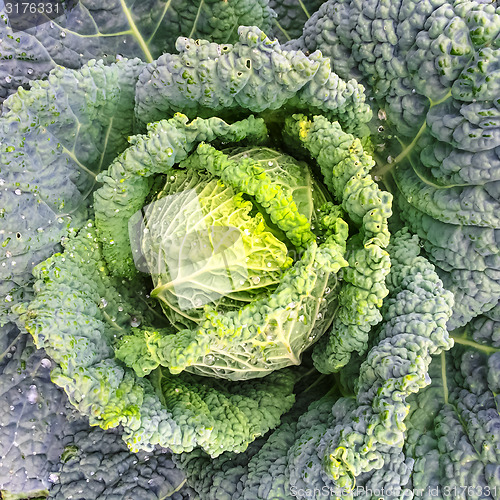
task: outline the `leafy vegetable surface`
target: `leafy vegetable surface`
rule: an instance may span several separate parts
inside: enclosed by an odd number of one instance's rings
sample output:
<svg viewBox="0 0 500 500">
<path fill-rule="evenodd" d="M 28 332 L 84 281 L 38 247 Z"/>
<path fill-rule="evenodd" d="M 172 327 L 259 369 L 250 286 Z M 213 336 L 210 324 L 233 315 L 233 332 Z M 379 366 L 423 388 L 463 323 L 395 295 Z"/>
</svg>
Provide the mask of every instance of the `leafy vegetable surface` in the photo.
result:
<svg viewBox="0 0 500 500">
<path fill-rule="evenodd" d="M 277 17 L 273 21 L 274 28 L 272 33 L 282 42 L 300 37 L 304 24 L 319 7 L 323 2 L 319 0 L 270 0 L 270 7 L 277 13 Z"/>
<path fill-rule="evenodd" d="M 462 0 L 367 2 L 352 0 L 272 3 L 277 19 L 265 2 L 102 2 L 96 6 L 84 0 L 65 16 L 24 33 L 0 28 L 0 99 L 53 70 L 45 81 L 37 81 L 4 101 L 0 125 L 0 414 L 0 490 L 2 498 L 201 499 L 372 498 L 383 487 L 382 498 L 496 498 L 498 494 L 498 247 L 498 74 L 500 19 L 497 3 Z M 282 39 L 300 37 L 282 45 L 250 24 L 271 29 Z"/>
<path fill-rule="evenodd" d="M 360 494 L 369 497 L 368 490 L 404 491 L 413 468 L 413 458 L 404 454 L 405 420 L 411 408 L 407 397 L 430 384 L 428 371 L 432 356 L 450 348 L 454 344 L 447 331 L 446 323 L 451 314 L 453 301 L 451 293 L 445 290 L 433 267 L 420 253 L 418 238 L 403 230 L 395 234 L 389 247 L 393 265 L 388 284 L 390 295 L 383 308 L 384 322 L 373 339 L 372 346 L 366 358 L 357 368 L 359 375 L 354 384 L 354 394 L 338 398 L 333 391 L 311 404 L 306 411 L 299 407 L 295 408 L 265 443 L 258 442 L 246 452 L 246 460 L 226 454 L 212 461 L 201 453 L 181 455 L 179 462 L 186 472 L 188 480 L 203 498 L 309 498 L 312 491 L 317 499 L 335 495 L 350 498 Z"/>
<path fill-rule="evenodd" d="M 2 41 L 0 56 L 0 98 L 5 98 L 16 90 L 18 86 L 25 86 L 30 82 L 44 77 L 53 69 L 59 66 L 76 69 L 93 59 L 104 59 L 111 63 L 116 57 L 139 58 L 150 63 L 164 52 L 172 52 L 178 36 L 207 39 L 220 43 L 228 43 L 237 40 L 237 29 L 239 25 L 255 25 L 266 31 L 270 29 L 274 13 L 265 0 L 229 0 L 225 1 L 205 0 L 150 0 L 138 3 L 128 0 L 107 0 L 100 2 L 80 0 L 72 8 L 65 10 L 63 16 L 24 31 L 12 31 L 4 1 L 0 2 L 0 37 Z"/>
<path fill-rule="evenodd" d="M 294 357 L 323 332 L 315 326 L 333 314 L 327 311 L 329 300 L 321 300 L 326 291 L 329 274 L 333 275 L 346 264 L 342 256 L 347 235 L 347 225 L 339 218 L 341 212 L 330 203 L 323 204 L 321 216 L 305 206 L 299 191 L 274 168 L 254 166 L 251 159 L 240 158 L 238 162 L 206 145 L 200 145 L 190 160 L 192 169 L 200 162 L 211 175 L 218 173 L 223 181 L 255 198 L 268 211 L 270 220 L 297 249 L 306 248 L 293 267 L 285 273 L 272 294 L 253 301 L 239 311 L 222 314 L 207 311 L 201 328 L 174 333 L 148 296 L 147 282 L 135 270 L 127 229 L 128 218 L 142 207 L 154 182 L 152 174 L 167 173 L 201 141 L 265 141 L 267 133 L 264 121 L 252 117 L 230 124 L 218 118 L 199 119 L 189 122 L 186 116 L 178 115 L 149 126 L 148 134 L 131 138 L 132 145 L 115 159 L 108 170 L 97 178 L 105 183 L 95 196 L 96 228 L 90 221 L 78 235 L 63 242 L 65 252 L 53 256 L 35 268 L 35 300 L 15 308 L 40 348 L 44 346 L 58 365 L 52 372 L 53 380 L 65 389 L 72 403 L 90 418 L 91 423 L 107 427 L 123 426 L 125 439 L 132 449 L 150 449 L 155 443 L 182 452 L 200 445 L 214 457 L 226 450 L 241 451 L 255 438 L 278 424 L 280 415 L 293 403 L 293 385 L 302 371 L 278 372 L 259 381 L 237 385 L 201 383 L 200 379 L 186 375 L 182 379 L 168 374 L 157 365 L 166 365 L 173 374 L 198 363 L 207 372 L 220 376 L 233 372 L 233 365 L 216 366 L 215 352 L 225 356 L 249 345 L 259 360 L 270 360 L 270 370 L 281 367 L 278 360 L 291 355 L 280 352 L 275 360 L 267 354 L 266 347 L 289 335 Z M 370 118 L 362 96 L 338 80 L 317 56 L 311 74 L 301 83 L 300 98 L 287 93 L 292 109 L 309 100 L 316 105 L 317 81 L 307 82 L 322 70 L 321 77 L 332 83 L 327 95 L 332 99 L 321 105 L 333 115 L 349 108 L 345 122 Z M 282 56 L 278 44 L 269 40 L 258 29 L 241 29 L 241 42 L 233 48 L 238 55 L 253 46 L 252 58 L 260 51 L 264 62 Z M 362 229 L 369 222 L 363 220 L 364 201 L 346 198 L 345 211 Z M 318 218 L 318 242 L 311 236 L 305 212 Z M 139 78 L 138 101 L 152 92 L 151 82 Z M 288 189 L 296 195 L 303 214 L 298 212 L 294 201 L 285 211 Z M 257 83 L 259 74 L 268 74 L 263 63 L 251 69 Z M 303 54 L 297 53 L 286 57 L 309 64 Z M 222 419 L 221 400 L 228 409 Z M 263 333 L 263 342 L 255 342 L 255 336 Z M 364 168 L 359 170 L 359 177 L 367 176 Z M 115 357 L 115 355 L 130 367 L 125 368 Z M 275 332 L 272 328 L 275 320 L 278 328 Z M 245 351 L 244 363 L 249 362 Z M 148 378 L 141 378 L 154 370 Z"/>
<path fill-rule="evenodd" d="M 2 328 L 0 355 L 0 400 L 2 411 L 0 422 L 0 491 L 4 499 L 23 498 L 49 498 L 64 500 L 77 497 L 84 492 L 86 499 L 117 498 L 135 497 L 142 500 L 156 500 L 167 496 L 177 500 L 191 497 L 193 492 L 185 487 L 183 475 L 174 466 L 169 452 L 158 448 L 151 453 L 132 454 L 127 448 L 119 432 L 89 428 L 88 421 L 71 408 L 63 391 L 50 381 L 50 371 L 54 364 L 43 349 L 36 350 L 29 335 L 10 326 Z"/>
<path fill-rule="evenodd" d="M 398 140 L 383 155 L 377 175 L 391 173 L 401 216 L 408 226 L 422 237 L 426 249 L 448 288 L 454 292 L 457 300 L 450 327 L 462 326 L 474 317 L 495 307 L 499 297 L 497 253 L 498 173 L 498 151 L 500 136 L 498 132 L 498 99 L 497 78 L 500 14 L 495 3 L 467 1 L 418 2 L 411 0 L 399 0 L 384 7 L 378 1 L 374 4 L 348 0 L 324 2 L 306 24 L 301 39 L 290 43 L 290 47 L 317 50 L 330 57 L 334 70 L 344 78 L 359 78 L 380 107 L 379 115 Z M 449 244 L 452 233 L 456 239 Z M 486 248 L 485 241 L 492 243 Z"/>
<path fill-rule="evenodd" d="M 437 488 L 457 498 L 479 497 L 484 498 L 495 498 L 498 494 L 498 455 L 499 425 L 498 404 L 499 346 L 498 339 L 499 321 L 481 315 L 464 328 L 454 332 L 453 336 L 456 347 L 449 353 L 436 358 L 431 367 L 432 385 L 417 395 L 411 402 L 407 441 L 405 446 L 407 455 L 414 457 L 415 465 L 412 480 L 413 487 L 422 491 L 421 497 L 425 497 L 425 493 Z M 462 488 L 466 484 L 472 488 Z"/>
<path fill-rule="evenodd" d="M 133 130 L 133 98 L 137 76 L 144 64 L 136 59 L 105 66 L 101 63 L 92 63 L 81 72 L 56 68 L 47 82 L 37 82 L 29 92 L 21 90 L 6 102 L 0 125 L 0 183 L 2 187 L 0 271 L 3 301 L 0 312 L 0 323 L 6 322 L 10 314 L 9 310 L 26 292 L 23 288 L 30 279 L 33 266 L 51 254 L 72 227 L 80 227 L 86 219 L 96 175 L 126 144 L 126 138 Z"/>
</svg>

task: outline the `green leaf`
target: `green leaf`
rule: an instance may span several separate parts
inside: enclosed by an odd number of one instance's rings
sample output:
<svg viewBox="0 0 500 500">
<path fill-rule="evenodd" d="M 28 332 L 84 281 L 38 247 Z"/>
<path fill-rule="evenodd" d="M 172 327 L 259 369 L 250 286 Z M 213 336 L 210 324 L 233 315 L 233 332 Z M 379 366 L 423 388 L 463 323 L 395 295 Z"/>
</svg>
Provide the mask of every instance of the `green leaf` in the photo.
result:
<svg viewBox="0 0 500 500">
<path fill-rule="evenodd" d="M 268 228 L 261 214 L 251 215 L 252 203 L 216 178 L 190 170 L 172 170 L 162 190 L 156 196 L 156 201 L 143 208 L 144 222 L 142 228 L 141 248 L 147 264 L 146 270 L 152 277 L 154 288 L 150 295 L 164 302 L 167 315 L 171 308 L 194 321 L 199 318 L 202 305 L 218 302 L 222 297 L 230 296 L 232 300 L 249 301 L 256 293 L 278 284 L 283 269 L 290 266 L 292 259 L 287 255 L 288 249 Z"/>
<path fill-rule="evenodd" d="M 11 325 L 0 328 L 0 489 L 3 498 L 26 498 L 40 495 L 50 487 L 49 476 L 52 468 L 58 461 L 63 448 L 62 429 L 66 420 L 66 396 L 50 379 L 50 370 L 52 362 L 44 351 L 36 349 L 30 336 Z"/>
<path fill-rule="evenodd" d="M 50 75 L 48 81 L 36 82 L 29 92 L 22 89 L 4 103 L 4 112 L 0 119 L 0 184 L 2 188 L 0 266 L 0 323 L 8 321 L 9 315 L 7 309 L 23 298 L 23 288 L 30 280 L 33 266 L 51 254 L 72 227 L 79 227 L 86 219 L 97 175 L 127 144 L 127 138 L 133 131 L 133 112 L 135 84 L 143 63 L 136 59 L 105 66 L 101 63 L 91 62 L 80 71 L 57 68 Z"/>
<path fill-rule="evenodd" d="M 411 411 L 407 419 L 408 425 L 405 453 L 416 460 L 412 477 L 413 488 L 423 492 L 448 491 L 457 499 L 462 500 L 471 496 L 460 487 L 464 485 L 474 485 L 476 489 L 473 495 L 483 498 L 496 498 L 500 485 L 498 470 L 500 460 L 499 435 L 500 418 L 498 412 L 498 397 L 500 386 L 500 322 L 481 315 L 466 326 L 451 333 L 456 345 L 453 350 L 435 359 L 430 368 L 432 385 L 410 399 Z"/>
<path fill-rule="evenodd" d="M 103 251 L 111 272 L 117 276 L 132 276 L 137 273 L 129 238 L 129 219 L 143 207 L 152 185 L 154 174 L 167 173 L 175 164 L 184 159 L 199 142 L 220 139 L 231 142 L 236 142 L 246 139 L 260 143 L 265 139 L 267 132 L 263 119 L 256 119 L 252 116 L 239 122 L 227 123 L 216 117 L 206 120 L 200 119 L 190 122 L 184 114 L 176 114 L 172 119 L 159 121 L 149 126 L 147 135 L 141 135 L 131 138 L 131 146 L 114 160 L 106 172 L 97 178 L 104 184 L 94 195 L 95 201 L 96 223 L 101 240 L 109 243 L 104 246 Z"/>
<path fill-rule="evenodd" d="M 354 80 L 344 81 L 331 71 L 331 63 L 318 51 L 307 56 L 301 51 L 287 50 L 256 27 L 243 25 L 239 29 L 239 41 L 234 44 L 218 44 L 190 38 L 179 38 L 175 47 L 180 54 L 169 53 L 161 56 L 147 67 L 141 76 L 136 95 L 136 114 L 143 125 L 153 122 L 179 111 L 191 118 L 217 116 L 231 120 L 248 115 L 248 111 L 255 113 L 283 108 L 291 115 L 297 110 L 320 114 L 339 120 L 348 131 L 360 130 L 371 119 L 372 111 L 365 101 L 364 88 Z"/>
<path fill-rule="evenodd" d="M 273 21 L 274 26 L 273 33 L 280 41 L 285 42 L 300 37 L 305 23 L 311 16 L 322 4 L 324 0 L 270 0 L 270 7 L 277 13 L 277 17 Z"/>
<path fill-rule="evenodd" d="M 39 348 L 44 346 L 56 364 L 51 379 L 66 392 L 71 402 L 83 415 L 88 415 L 91 425 L 98 425 L 105 429 L 122 426 L 124 439 L 133 451 L 143 450 L 150 451 L 158 444 L 177 453 L 191 450 L 198 446 L 215 456 L 225 451 L 242 451 L 256 437 L 277 426 L 281 415 L 294 403 L 293 386 L 301 370 L 278 371 L 262 379 L 235 384 L 228 381 L 207 381 L 191 375 L 172 376 L 158 369 L 148 378 L 140 378 L 114 356 L 121 338 L 126 342 L 139 324 L 165 324 L 151 300 L 146 299 L 145 283 L 139 278 L 129 281 L 110 276 L 93 226 L 90 222 L 80 233 L 66 243 L 66 253 L 54 255 L 33 270 L 37 278 L 35 299 L 27 305 L 18 306 L 17 310 Z"/>
<path fill-rule="evenodd" d="M 94 58 L 113 62 L 117 56 L 130 58 L 137 57 L 149 63 L 165 52 L 173 52 L 177 36 L 202 38 L 221 43 L 229 43 L 237 40 L 237 29 L 239 25 L 255 25 L 268 32 L 275 12 L 269 8 L 267 0 L 188 0 L 148 0 L 140 2 L 129 0 L 104 0 L 96 3 L 91 0 L 80 0 L 73 9 L 68 10 L 57 19 L 22 32 L 13 32 L 8 24 L 8 16 L 2 4 L 0 11 L 0 37 L 1 41 L 0 58 L 0 99 L 7 97 L 21 85 L 26 86 L 29 82 L 45 77 L 49 71 L 60 65 L 75 70 Z"/>
<path fill-rule="evenodd" d="M 447 288 L 454 293 L 456 300 L 449 327 L 453 329 L 466 324 L 473 318 L 494 308 L 500 295 L 498 255 L 500 251 L 498 232 L 500 161 L 500 117 L 498 103 L 500 14 L 496 5 L 488 2 L 425 2 L 425 10 L 418 9 L 415 2 L 390 2 L 387 8 L 376 9 L 368 2 L 327 0 L 306 23 L 302 37 L 289 45 L 311 51 L 319 50 L 331 60 L 332 68 L 343 78 L 355 78 L 364 85 L 374 105 L 379 108 L 379 118 L 383 123 L 375 135 L 382 158 L 374 174 L 393 189 L 402 221 L 419 237 Z"/>
<path fill-rule="evenodd" d="M 185 478 L 182 472 L 173 465 L 171 452 L 159 447 L 150 452 L 131 453 L 124 442 L 120 432 L 115 429 L 103 430 L 95 427 L 89 428 L 88 424 L 81 419 L 66 426 L 64 440 L 67 444 L 66 449 L 71 450 L 71 454 L 54 467 L 51 477 L 54 483 L 49 490 L 49 498 L 56 500 L 69 500 L 80 497 L 83 491 L 85 500 L 126 500 L 133 497 L 137 500 L 152 500 L 171 499 L 186 500 L 192 498 L 192 491 L 185 486 Z"/>
</svg>

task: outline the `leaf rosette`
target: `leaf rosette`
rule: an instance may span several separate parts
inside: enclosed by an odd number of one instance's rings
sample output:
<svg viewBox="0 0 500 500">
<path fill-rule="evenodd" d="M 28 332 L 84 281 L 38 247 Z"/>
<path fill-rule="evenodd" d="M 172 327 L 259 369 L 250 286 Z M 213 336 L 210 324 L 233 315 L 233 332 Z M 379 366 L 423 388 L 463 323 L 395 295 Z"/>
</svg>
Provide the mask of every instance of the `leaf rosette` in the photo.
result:
<svg viewBox="0 0 500 500">
<path fill-rule="evenodd" d="M 347 362 L 352 352 L 366 352 L 368 330 L 382 319 L 378 310 L 387 292 L 384 281 L 389 269 L 387 219 L 391 213 L 391 195 L 380 190 L 369 174 L 373 162 L 353 133 L 359 133 L 371 116 L 360 85 L 339 79 L 319 52 L 307 56 L 300 52 L 286 51 L 256 28 L 240 27 L 240 42 L 233 46 L 180 38 L 177 43 L 178 55 L 166 54 L 142 69 L 135 87 L 135 131 L 144 133 L 129 137 L 129 144 L 96 179 L 103 184 L 94 193 L 93 219 L 64 243 L 64 250 L 34 267 L 35 297 L 30 303 L 21 302 L 14 308 L 39 347 L 44 347 L 57 364 L 51 378 L 67 392 L 71 402 L 95 424 L 105 428 L 123 425 L 125 442 L 134 450 L 149 449 L 157 444 L 181 453 L 199 446 L 214 457 L 226 451 L 243 451 L 252 440 L 278 425 L 281 415 L 294 404 L 293 387 L 304 370 L 288 367 L 300 363 L 300 354 L 320 338 L 320 348 L 313 356 L 320 371 L 336 371 Z M 81 70 L 89 80 L 96 75 Z"/>
</svg>

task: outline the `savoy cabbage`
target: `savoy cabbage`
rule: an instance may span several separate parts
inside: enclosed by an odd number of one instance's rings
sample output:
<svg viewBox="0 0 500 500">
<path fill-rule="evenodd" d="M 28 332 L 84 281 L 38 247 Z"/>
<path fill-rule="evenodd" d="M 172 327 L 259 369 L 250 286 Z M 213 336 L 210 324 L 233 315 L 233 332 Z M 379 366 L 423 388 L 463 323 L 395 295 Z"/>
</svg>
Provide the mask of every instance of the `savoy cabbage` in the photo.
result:
<svg viewBox="0 0 500 500">
<path fill-rule="evenodd" d="M 6 97 L 0 119 L 1 354 L 0 489 L 3 498 L 277 499 L 300 498 L 498 498 L 499 481 L 498 246 L 498 85 L 500 14 L 496 3 L 477 1 L 355 0 L 248 2 L 106 2 L 98 6 L 83 0 L 61 18 L 16 35 L 2 9 L 2 98 Z"/>
</svg>

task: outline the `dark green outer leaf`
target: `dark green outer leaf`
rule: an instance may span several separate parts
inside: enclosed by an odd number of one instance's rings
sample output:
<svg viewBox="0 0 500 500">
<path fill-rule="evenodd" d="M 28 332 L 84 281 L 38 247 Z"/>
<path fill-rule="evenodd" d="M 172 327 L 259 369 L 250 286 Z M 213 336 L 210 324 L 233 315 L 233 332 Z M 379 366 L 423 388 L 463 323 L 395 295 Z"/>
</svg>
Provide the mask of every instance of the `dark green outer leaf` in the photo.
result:
<svg viewBox="0 0 500 500">
<path fill-rule="evenodd" d="M 278 38 L 282 42 L 300 37 L 305 23 L 310 17 L 322 4 L 324 0 L 270 0 L 270 5 L 277 14 L 277 18 L 274 21 L 274 25 L 272 34 Z"/>
<path fill-rule="evenodd" d="M 30 336 L 11 326 L 0 329 L 0 491 L 16 493 L 32 494 L 46 490 L 50 486 L 49 477 L 51 468 L 58 460 L 63 448 L 61 437 L 61 428 L 66 419 L 65 412 L 66 397 L 62 391 L 50 381 L 50 368 L 52 363 L 43 350 L 36 350 Z"/>
<path fill-rule="evenodd" d="M 372 116 L 371 109 L 365 101 L 364 87 L 355 80 L 343 80 L 331 70 L 331 63 L 317 51 L 307 57 L 302 51 L 284 50 L 278 41 L 270 38 L 258 28 L 251 26 L 241 26 L 238 30 L 240 43 L 223 45 L 184 37 L 177 39 L 176 48 L 179 54 L 165 54 L 147 66 L 140 76 L 136 94 L 136 116 L 143 126 L 177 112 L 183 113 L 191 119 L 216 115 L 229 121 L 246 116 L 249 112 L 258 113 L 282 108 L 289 116 L 298 111 L 319 114 L 340 122 L 344 130 L 358 135 Z"/>
<path fill-rule="evenodd" d="M 3 1 L 0 2 L 0 101 L 16 90 L 19 85 L 26 86 L 29 82 L 46 76 L 50 70 L 60 65 L 68 68 L 77 69 L 93 58 L 103 58 L 111 62 L 119 55 L 126 57 L 137 57 L 150 62 L 163 53 L 173 51 L 176 38 L 181 35 L 208 39 L 222 43 L 234 41 L 237 37 L 237 26 L 242 25 L 256 25 L 269 32 L 274 13 L 268 5 L 268 0 L 149 0 L 138 2 L 130 0 L 82 0 L 73 8 L 55 20 L 30 29 L 25 32 L 13 32 L 8 25 Z"/>
<path fill-rule="evenodd" d="M 150 453 L 130 453 L 122 439 L 121 432 L 114 430 L 103 431 L 99 428 L 88 428 L 88 424 L 77 423 L 67 426 L 67 435 L 65 453 L 56 471 L 50 476 L 55 482 L 50 491 L 48 498 L 52 500 L 66 500 L 82 498 L 86 500 L 159 500 L 186 500 L 193 497 L 193 491 L 185 485 L 184 474 L 173 465 L 171 452 L 159 447 Z"/>
<path fill-rule="evenodd" d="M 415 463 L 412 484 L 416 498 L 429 499 L 439 490 L 441 497 L 446 497 L 446 491 L 453 499 L 462 500 L 470 498 L 497 499 L 500 491 L 500 418 L 498 413 L 500 381 L 500 323 L 480 315 L 465 327 L 451 332 L 456 344 L 450 352 L 435 359 L 430 368 L 432 385 L 411 399 L 411 411 L 407 420 L 408 428 L 405 449 L 406 455 L 415 458 Z M 472 486 L 470 490 L 460 488 L 466 485 Z"/>
<path fill-rule="evenodd" d="M 121 432 L 113 430 L 90 429 L 87 419 L 81 417 L 68 405 L 67 396 L 49 379 L 53 362 L 42 349 L 37 350 L 29 336 L 11 325 L 0 330 L 0 499 L 46 497 L 57 500 L 77 499 L 83 490 L 85 500 L 156 500 L 168 498 L 179 500 L 191 498 L 192 493 L 184 484 L 183 474 L 174 467 L 170 452 L 160 448 L 148 453 L 131 454 L 122 439 Z"/>
<path fill-rule="evenodd" d="M 366 85 L 368 94 L 380 107 L 379 117 L 395 139 L 390 150 L 383 153 L 386 159 L 373 174 L 380 177 L 391 172 L 401 196 L 396 197 L 405 224 L 421 237 L 432 262 L 436 265 L 446 287 L 454 293 L 456 300 L 449 328 L 462 326 L 479 314 L 489 311 L 498 301 L 500 290 L 497 262 L 491 260 L 482 270 L 472 268 L 484 256 L 476 249 L 472 258 L 460 263 L 443 258 L 439 253 L 449 250 L 444 233 L 456 233 L 465 246 L 471 232 L 485 241 L 498 226 L 499 188 L 500 113 L 498 109 L 498 69 L 500 62 L 500 10 L 497 2 L 482 1 L 418 0 L 394 0 L 390 2 L 361 2 L 353 0 L 331 0 L 324 3 L 305 25 L 302 37 L 287 44 L 286 48 L 318 50 L 330 58 L 334 69 L 343 78 L 354 77 Z M 488 253 L 499 253 L 497 248 Z"/>
</svg>

